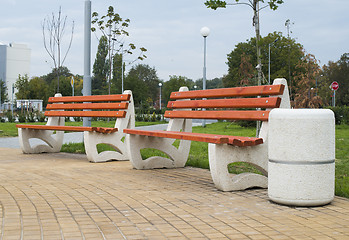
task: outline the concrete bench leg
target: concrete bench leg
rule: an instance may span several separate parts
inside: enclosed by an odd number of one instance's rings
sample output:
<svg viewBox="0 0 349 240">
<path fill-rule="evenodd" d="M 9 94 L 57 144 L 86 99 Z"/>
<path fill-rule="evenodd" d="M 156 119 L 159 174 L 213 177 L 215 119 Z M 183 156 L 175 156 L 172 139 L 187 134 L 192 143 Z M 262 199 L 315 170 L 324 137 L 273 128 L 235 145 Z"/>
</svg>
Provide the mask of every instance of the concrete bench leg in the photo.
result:
<svg viewBox="0 0 349 240">
<path fill-rule="evenodd" d="M 114 160 L 128 160 L 129 158 L 126 146 L 126 143 L 122 142 L 123 134 L 119 132 L 108 134 L 99 133 L 95 132 L 84 132 L 84 139 L 85 149 L 87 157 L 90 162 L 104 162 Z M 98 153 L 97 148 L 97 144 L 106 144 L 110 146 L 116 150 L 114 151 L 105 151 Z"/>
<path fill-rule="evenodd" d="M 128 135 L 126 138 L 129 148 L 130 160 L 134 168 L 139 169 L 169 168 L 184 167 L 188 157 L 191 143 L 190 141 L 182 140 L 178 149 L 171 144 L 175 141 L 171 139 L 152 137 L 143 136 L 135 135 Z M 140 150 L 145 148 L 150 148 L 159 150 L 163 152 L 169 156 L 169 158 L 162 157 L 158 156 L 154 156 L 144 160 L 142 159 Z"/>
<path fill-rule="evenodd" d="M 57 131 L 56 134 L 53 134 L 53 131 L 48 130 L 44 130 L 26 129 L 19 128 L 18 131 L 19 142 L 23 153 L 41 153 L 45 152 L 49 153 L 58 152 L 60 151 L 63 143 L 63 139 L 64 133 L 63 131 Z M 46 143 L 48 145 L 40 144 L 35 146 L 31 146 L 29 139 L 32 139 L 30 138 L 35 138 L 40 139 Z"/>
<path fill-rule="evenodd" d="M 60 151 L 63 143 L 64 131 L 56 131 L 56 134 L 53 135 L 54 131 L 48 130 L 42 130 L 30 129 L 18 128 L 18 132 L 19 142 L 23 153 L 41 153 L 45 152 L 49 153 L 58 152 Z M 65 121 L 64 117 L 50 117 L 48 120 L 47 125 L 63 126 L 65 125 Z M 36 138 L 44 141 L 47 145 L 40 144 L 35 146 L 31 146 L 29 139 Z M 56 96 L 61 96 L 60 94 L 56 94 Z"/>
<path fill-rule="evenodd" d="M 171 139 L 127 134 L 126 139 L 126 144 L 128 148 L 130 160 L 134 168 L 139 169 L 167 168 L 184 167 L 189 155 L 191 141 L 184 140 L 180 140 L 180 144 L 178 148 L 172 145 L 176 139 Z M 192 120 L 190 119 L 182 120 L 184 119 L 171 119 L 168 126 L 168 131 L 178 131 L 182 130 L 186 132 L 192 132 Z M 141 156 L 140 150 L 145 148 L 157 149 L 161 151 L 168 155 L 169 158 L 162 157 L 158 156 L 154 156 L 147 159 L 143 160 Z"/>
<path fill-rule="evenodd" d="M 267 176 L 268 158 L 268 150 L 266 144 L 250 147 L 238 147 L 225 144 L 221 145 L 209 144 L 209 160 L 211 176 L 216 187 L 223 191 L 229 191 L 242 190 L 253 187 L 258 187 L 267 188 L 268 184 Z M 228 164 L 232 163 L 234 162 L 246 162 L 251 164 L 258 168 L 264 175 L 262 175 L 251 173 L 244 173 L 235 175 L 228 172 Z"/>
</svg>

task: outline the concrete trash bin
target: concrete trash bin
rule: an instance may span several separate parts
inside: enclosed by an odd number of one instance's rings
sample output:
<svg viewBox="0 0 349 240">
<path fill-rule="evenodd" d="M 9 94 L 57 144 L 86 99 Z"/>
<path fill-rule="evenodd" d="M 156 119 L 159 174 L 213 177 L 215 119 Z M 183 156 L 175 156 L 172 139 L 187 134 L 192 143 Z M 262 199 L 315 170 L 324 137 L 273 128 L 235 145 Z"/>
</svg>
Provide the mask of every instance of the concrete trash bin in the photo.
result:
<svg viewBox="0 0 349 240">
<path fill-rule="evenodd" d="M 268 194 L 270 199 L 275 202 L 282 204 L 298 206 L 314 206 L 323 205 L 331 202 L 334 197 L 335 173 L 335 123 L 334 114 L 331 110 L 325 109 L 275 109 L 270 112 L 269 119 L 269 134 L 268 153 L 269 157 L 268 170 Z"/>
</svg>

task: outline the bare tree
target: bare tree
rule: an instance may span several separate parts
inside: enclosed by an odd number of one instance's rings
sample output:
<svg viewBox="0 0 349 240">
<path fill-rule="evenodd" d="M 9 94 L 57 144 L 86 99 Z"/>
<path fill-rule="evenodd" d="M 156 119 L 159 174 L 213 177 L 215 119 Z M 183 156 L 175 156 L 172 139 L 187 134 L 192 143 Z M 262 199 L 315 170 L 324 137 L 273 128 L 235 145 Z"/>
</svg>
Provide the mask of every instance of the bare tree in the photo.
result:
<svg viewBox="0 0 349 240">
<path fill-rule="evenodd" d="M 64 63 L 66 59 L 68 53 L 71 47 L 73 39 L 74 27 L 74 21 L 72 22 L 71 33 L 70 37 L 68 41 L 67 48 L 63 51 L 63 43 L 67 43 L 64 41 L 67 20 L 67 16 L 62 16 L 62 9 L 63 8 L 59 7 L 58 16 L 54 13 L 43 20 L 42 26 L 43 40 L 45 49 L 52 60 L 54 67 L 57 71 L 57 92 L 59 92 L 59 88 L 60 68 Z"/>
</svg>

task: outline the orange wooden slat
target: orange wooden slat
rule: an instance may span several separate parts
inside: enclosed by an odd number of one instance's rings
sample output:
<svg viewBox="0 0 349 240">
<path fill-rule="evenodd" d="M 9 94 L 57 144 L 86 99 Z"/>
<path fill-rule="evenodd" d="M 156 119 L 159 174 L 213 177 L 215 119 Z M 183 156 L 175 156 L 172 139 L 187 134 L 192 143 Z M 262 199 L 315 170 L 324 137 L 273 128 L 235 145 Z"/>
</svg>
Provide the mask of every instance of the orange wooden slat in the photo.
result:
<svg viewBox="0 0 349 240">
<path fill-rule="evenodd" d="M 145 130 L 129 129 L 124 129 L 124 133 L 131 134 L 141 135 L 146 136 L 158 137 L 169 138 L 178 139 L 195 141 L 213 143 L 217 144 L 221 144 L 228 143 L 228 136 L 217 135 L 211 134 L 193 133 L 189 132 L 185 132 L 165 131 L 149 131 Z"/>
<path fill-rule="evenodd" d="M 119 130 L 117 128 L 113 128 L 97 127 L 93 127 L 93 131 L 99 132 L 102 133 L 107 133 L 105 134 L 116 132 Z"/>
<path fill-rule="evenodd" d="M 228 88 L 214 89 L 202 90 L 190 91 L 176 92 L 172 92 L 170 98 L 173 99 L 180 99 L 203 98 L 212 98 L 231 97 L 254 96 L 277 95 L 281 95 L 284 89 L 284 85 L 264 85 L 260 86 L 254 86 L 242 87 Z"/>
<path fill-rule="evenodd" d="M 35 129 L 46 130 L 66 131 L 73 131 L 77 132 L 86 131 L 92 131 L 92 127 L 88 127 L 72 126 L 59 126 L 41 125 L 33 125 L 17 124 L 16 127 L 19 128 Z"/>
<path fill-rule="evenodd" d="M 45 116 L 50 117 L 111 117 L 122 118 L 126 116 L 126 111 L 46 111 L 45 114 Z"/>
<path fill-rule="evenodd" d="M 55 97 L 50 97 L 48 101 L 48 102 L 52 103 L 65 102 L 99 102 L 118 101 L 129 101 L 130 99 L 130 94 L 120 94 L 118 95 L 102 95 L 82 96 L 75 96 Z"/>
<path fill-rule="evenodd" d="M 76 109 L 80 110 L 85 109 L 127 109 L 128 105 L 128 102 L 121 102 L 117 103 L 82 103 L 62 104 L 48 104 L 46 108 L 46 109 L 53 110 L 71 110 Z"/>
<path fill-rule="evenodd" d="M 209 119 L 230 120 L 248 120 L 263 121 L 267 121 L 269 116 L 269 111 L 256 111 L 250 110 L 252 111 L 166 111 L 164 117 L 169 118 L 176 118 L 199 119 Z"/>
<path fill-rule="evenodd" d="M 228 144 L 231 145 L 243 147 L 249 146 L 253 146 L 258 145 L 263 143 L 263 139 L 261 138 L 248 137 L 236 136 L 229 136 L 229 140 Z"/>
<path fill-rule="evenodd" d="M 239 98 L 227 99 L 193 100 L 170 101 L 166 107 L 176 109 L 181 108 L 275 108 L 279 107 L 281 102 L 281 98 L 277 97 L 271 97 L 267 98 Z"/>
<path fill-rule="evenodd" d="M 116 128 L 111 128 L 93 127 L 73 126 L 61 126 L 41 125 L 33 125 L 17 124 L 16 127 L 19 128 L 33 129 L 42 130 L 46 130 L 65 131 L 71 131 L 75 132 L 90 131 L 94 131 L 104 133 L 110 133 L 118 131 L 118 129 Z"/>
<path fill-rule="evenodd" d="M 163 131 L 152 131 L 133 129 L 124 129 L 124 133 L 138 135 L 157 137 L 168 138 L 187 140 L 195 141 L 212 143 L 217 144 L 223 144 L 227 143 L 230 145 L 238 146 L 242 147 L 259 145 L 263 143 L 263 139 L 261 138 L 234 136 L 223 135 L 207 134 L 187 132 Z"/>
</svg>

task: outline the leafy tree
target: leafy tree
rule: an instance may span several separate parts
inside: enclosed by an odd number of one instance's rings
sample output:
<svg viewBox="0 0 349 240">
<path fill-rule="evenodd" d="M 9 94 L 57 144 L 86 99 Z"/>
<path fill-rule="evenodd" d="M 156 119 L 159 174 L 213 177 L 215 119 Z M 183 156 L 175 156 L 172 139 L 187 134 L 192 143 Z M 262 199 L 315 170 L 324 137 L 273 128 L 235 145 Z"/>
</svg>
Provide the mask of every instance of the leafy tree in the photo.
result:
<svg viewBox="0 0 349 240">
<path fill-rule="evenodd" d="M 120 54 L 115 54 L 113 58 L 113 68 L 112 87 L 112 92 L 117 93 L 122 93 L 122 80 L 124 75 L 125 69 L 125 65 L 122 61 L 122 55 Z M 123 70 L 122 67 L 121 67 L 123 64 Z"/>
<path fill-rule="evenodd" d="M 67 83 L 63 84 L 65 85 L 65 90 L 60 89 L 60 93 L 64 96 L 70 96 L 71 94 L 71 90 L 69 94 L 69 91 L 66 89 L 68 88 L 67 85 L 69 82 L 69 86 L 70 84 L 71 76 L 73 76 L 69 69 L 67 67 L 61 66 L 60 69 L 52 69 L 52 72 L 46 75 L 42 76 L 42 78 L 46 81 L 49 86 L 49 96 L 54 96 L 55 92 L 56 93 L 55 89 L 57 89 L 57 81 L 53 81 L 58 73 L 60 77 L 59 84 L 61 87 L 59 88 L 63 87 L 61 85 L 62 82 L 68 81 Z"/>
<path fill-rule="evenodd" d="M 182 76 L 178 76 L 172 75 L 169 80 L 170 81 L 164 82 L 163 87 L 163 91 L 162 89 L 163 94 L 162 96 L 166 106 L 170 98 L 170 96 L 171 92 L 178 91 L 180 87 L 185 86 L 189 87 L 193 84 L 192 80 L 191 80 L 186 77 Z M 192 89 L 191 87 L 190 89 Z"/>
<path fill-rule="evenodd" d="M 8 101 L 8 98 L 7 87 L 4 81 L 0 79 L 1 100 L 0 104 L 2 104 L 4 102 Z"/>
<path fill-rule="evenodd" d="M 108 41 L 107 37 L 103 36 L 102 36 L 99 41 L 98 49 L 93 67 L 92 89 L 92 93 L 93 95 L 97 95 L 106 94 L 107 92 L 107 80 L 109 72 L 109 68 L 108 49 Z"/>
<path fill-rule="evenodd" d="M 72 74 L 68 68 L 64 66 L 61 66 L 60 69 L 53 68 L 51 72 L 46 75 L 43 75 L 42 78 L 50 85 L 55 79 L 57 82 L 57 74 L 59 74 L 59 76 L 68 77 L 72 76 Z"/>
<path fill-rule="evenodd" d="M 271 79 L 288 76 L 288 60 L 290 61 L 291 71 L 295 74 L 297 74 L 295 67 L 304 56 L 304 52 L 302 50 L 302 45 L 294 41 L 296 40 L 283 37 L 281 32 L 274 32 L 265 37 L 260 39 L 261 53 L 261 61 L 263 66 L 268 66 L 268 60 L 269 54 L 268 47 L 270 43 L 274 43 L 271 48 Z M 244 85 L 257 85 L 256 70 L 253 66 L 257 66 L 257 59 L 256 52 L 254 51 L 256 40 L 252 38 L 246 42 L 238 43 L 233 51 L 228 54 L 228 74 L 223 77 L 223 83 L 225 87 L 232 87 Z M 263 68 L 263 76 L 267 76 L 268 74 L 267 68 Z M 291 88 L 292 84 L 288 78 L 288 84 Z M 266 82 L 266 78 L 264 78 L 264 82 Z M 274 42 L 277 39 L 279 41 Z"/>
<path fill-rule="evenodd" d="M 58 70 L 57 73 L 57 92 L 59 92 L 60 72 L 61 68 L 65 61 L 72 44 L 74 29 L 74 21 L 72 22 L 71 33 L 70 37 L 68 41 L 68 45 L 65 51 L 63 49 L 64 37 L 66 29 L 67 16 L 62 16 L 62 10 L 60 6 L 57 16 L 53 12 L 51 17 L 45 18 L 42 25 L 42 29 L 43 37 L 44 47 L 46 51 L 52 60 L 53 62 L 54 68 Z"/>
<path fill-rule="evenodd" d="M 223 85 L 222 78 L 215 78 L 211 80 L 206 80 L 206 88 L 209 89 L 221 88 L 225 87 Z M 194 84 L 187 86 L 191 89 L 189 90 L 201 90 L 203 85 L 203 80 L 201 79 L 194 81 Z M 194 87 L 195 85 L 196 87 L 196 88 Z"/>
<path fill-rule="evenodd" d="M 305 54 L 301 61 L 297 64 L 295 68 L 296 74 L 294 74 L 294 79 L 297 84 L 297 88 L 295 89 L 294 100 L 292 104 L 294 108 L 318 108 L 322 106 L 322 100 L 316 93 L 315 84 L 316 86 L 316 78 L 319 74 L 320 68 L 316 59 L 314 55 L 310 54 Z"/>
<path fill-rule="evenodd" d="M 48 96 L 49 91 L 49 87 L 48 85 L 43 78 L 39 77 L 35 77 L 29 80 L 29 94 L 28 99 L 39 99 L 43 100 L 44 105 L 46 105 L 48 100 L 49 94 Z"/>
<path fill-rule="evenodd" d="M 16 80 L 15 85 L 14 85 L 17 90 L 17 91 L 15 94 L 16 98 L 19 99 L 29 99 L 30 97 L 29 79 L 28 75 L 24 75 L 24 76 L 19 75 L 18 79 Z"/>
<path fill-rule="evenodd" d="M 322 77 L 321 74 L 318 78 L 319 88 L 319 93 L 326 103 L 331 103 L 333 95 L 333 91 L 328 88 L 333 81 L 337 81 L 339 84 L 339 88 L 336 92 L 336 106 L 349 106 L 349 53 L 344 53 L 337 62 L 330 61 L 328 64 L 323 66 Z"/>
<path fill-rule="evenodd" d="M 273 10 L 277 9 L 279 5 L 283 3 L 283 0 L 271 0 L 267 1 L 267 4 L 261 7 L 258 6 L 260 2 L 264 3 L 266 1 L 262 0 L 251 0 L 245 1 L 235 0 L 235 2 L 231 3 L 227 3 L 227 1 L 215 0 L 209 0 L 205 2 L 205 5 L 209 8 L 216 10 L 218 8 L 226 8 L 227 5 L 245 5 L 251 7 L 254 13 L 252 21 L 253 21 L 253 25 L 255 28 L 256 36 L 255 41 L 256 39 L 256 52 L 258 68 L 257 67 L 258 73 L 258 85 L 261 85 L 262 73 L 262 65 L 260 55 L 261 57 L 261 53 L 259 45 L 260 37 L 260 32 L 259 13 L 260 11 L 268 6 Z"/>
<path fill-rule="evenodd" d="M 135 104 L 139 105 L 143 102 L 149 102 L 149 104 L 153 104 L 157 99 L 159 94 L 158 85 L 160 81 L 157 75 L 155 68 L 152 68 L 148 65 L 141 64 L 137 64 L 130 69 L 126 78 L 125 85 L 125 89 L 132 90 L 134 98 Z"/>
</svg>

